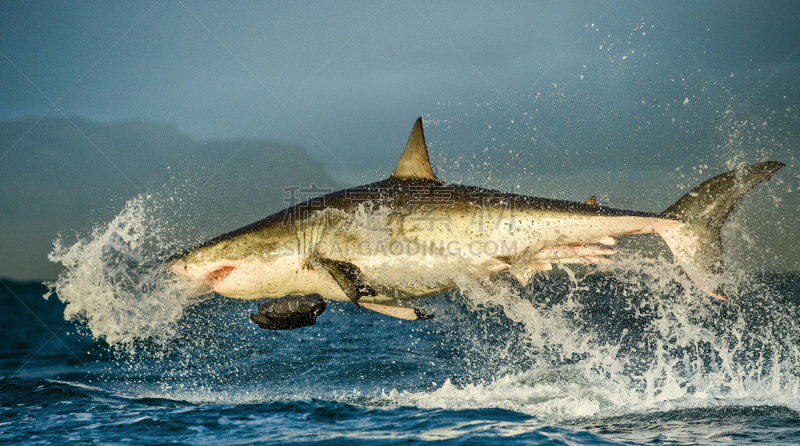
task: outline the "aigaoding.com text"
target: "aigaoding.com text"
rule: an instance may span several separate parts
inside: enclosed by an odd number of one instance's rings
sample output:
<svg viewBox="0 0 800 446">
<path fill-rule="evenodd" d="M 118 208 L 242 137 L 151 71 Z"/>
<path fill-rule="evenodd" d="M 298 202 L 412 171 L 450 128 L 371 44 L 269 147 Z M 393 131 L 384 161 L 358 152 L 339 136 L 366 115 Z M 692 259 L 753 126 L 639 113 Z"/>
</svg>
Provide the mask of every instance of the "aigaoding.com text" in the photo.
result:
<svg viewBox="0 0 800 446">
<path fill-rule="evenodd" d="M 306 255 L 313 254 L 320 256 L 328 257 L 358 255 L 363 256 L 403 256 L 407 257 L 420 256 L 468 256 L 472 257 L 489 256 L 516 256 L 518 253 L 517 240 L 474 240 L 470 241 L 452 240 L 432 240 L 412 241 L 386 240 L 381 239 L 377 240 L 364 240 L 357 242 L 345 242 L 321 240 L 316 244 L 305 249 L 292 242 L 286 242 L 283 246 L 284 255 L 291 256 L 301 253 Z"/>
</svg>

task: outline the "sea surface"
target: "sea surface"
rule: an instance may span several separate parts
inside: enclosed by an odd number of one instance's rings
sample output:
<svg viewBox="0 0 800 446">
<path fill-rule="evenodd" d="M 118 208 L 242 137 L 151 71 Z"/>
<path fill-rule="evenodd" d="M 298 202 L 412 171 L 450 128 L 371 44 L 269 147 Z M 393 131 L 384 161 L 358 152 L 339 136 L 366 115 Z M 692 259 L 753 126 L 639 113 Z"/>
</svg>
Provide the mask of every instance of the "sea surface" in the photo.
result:
<svg viewBox="0 0 800 446">
<path fill-rule="evenodd" d="M 162 270 L 160 260 L 171 247 L 164 243 L 154 222 L 134 200 L 116 220 L 73 243 L 58 241 L 51 257 L 66 269 L 53 284 L 0 282 L 0 442 L 35 444 L 92 443 L 113 444 L 434 444 L 800 444 L 800 274 L 742 271 L 728 278 L 729 302 L 713 300 L 698 292 L 668 258 L 639 256 L 621 244 L 617 262 L 599 267 L 562 268 L 537 276 L 526 288 L 503 275 L 492 283 L 463 284 L 464 291 L 417 301 L 435 319 L 416 322 L 399 321 L 346 303 L 331 302 L 314 326 L 291 331 L 263 331 L 248 320 L 258 303 L 231 300 L 217 295 L 194 296 Z"/>
</svg>

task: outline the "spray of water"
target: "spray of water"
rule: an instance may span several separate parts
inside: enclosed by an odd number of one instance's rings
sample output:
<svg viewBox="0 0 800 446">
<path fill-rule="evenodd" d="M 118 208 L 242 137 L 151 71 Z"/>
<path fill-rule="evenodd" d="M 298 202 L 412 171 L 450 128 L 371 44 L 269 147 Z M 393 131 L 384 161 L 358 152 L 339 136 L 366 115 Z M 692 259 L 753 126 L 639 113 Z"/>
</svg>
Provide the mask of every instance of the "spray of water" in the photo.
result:
<svg viewBox="0 0 800 446">
<path fill-rule="evenodd" d="M 506 370 L 483 382 L 456 385 L 450 380 L 433 392 L 391 392 L 382 396 L 398 404 L 432 408 L 473 408 L 498 407 L 528 413 L 544 419 L 571 419 L 589 416 L 611 416 L 623 413 L 732 404 L 755 405 L 782 405 L 797 409 L 800 389 L 798 313 L 785 289 L 770 279 L 758 280 L 753 274 L 735 273 L 736 299 L 729 302 L 713 301 L 696 290 L 690 280 L 667 258 L 649 258 L 630 252 L 620 255 L 615 264 L 588 270 L 563 268 L 565 273 L 522 289 L 514 286 L 471 287 L 467 295 L 478 313 L 486 308 L 498 308 L 521 329 L 518 342 L 525 342 L 527 354 L 523 359 L 505 349 L 479 349 L 485 364 L 509 364 Z M 478 336 L 463 342 L 481 344 Z"/>
<path fill-rule="evenodd" d="M 50 292 L 45 297 L 55 294 L 66 304 L 64 318 L 80 320 L 94 337 L 105 339 L 110 345 L 131 343 L 138 339 L 151 339 L 159 343 L 166 342 L 174 333 L 186 306 L 198 301 L 198 292 L 194 286 L 168 274 L 161 264 L 164 257 L 174 246 L 174 242 L 168 239 L 169 230 L 157 213 L 158 201 L 151 195 L 143 195 L 130 200 L 122 211 L 109 223 L 95 228 L 89 236 L 68 244 L 60 238 L 54 242 L 54 248 L 49 257 L 51 261 L 61 263 L 64 269 L 56 281 L 49 284 Z"/>
</svg>

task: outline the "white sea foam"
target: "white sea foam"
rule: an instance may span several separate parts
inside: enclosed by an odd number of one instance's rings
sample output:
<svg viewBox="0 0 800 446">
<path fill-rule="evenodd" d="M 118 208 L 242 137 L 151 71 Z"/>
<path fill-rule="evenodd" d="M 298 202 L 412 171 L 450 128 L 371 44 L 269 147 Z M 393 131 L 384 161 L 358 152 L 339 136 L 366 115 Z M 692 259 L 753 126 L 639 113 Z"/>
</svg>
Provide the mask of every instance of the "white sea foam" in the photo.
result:
<svg viewBox="0 0 800 446">
<path fill-rule="evenodd" d="M 470 290 L 470 298 L 479 305 L 501 307 L 507 317 L 524 327 L 523 337 L 536 347 L 535 361 L 522 369 L 498 374 L 488 382 L 455 385 L 450 379 L 433 391 L 393 391 L 382 396 L 389 404 L 449 409 L 502 408 L 526 413 L 543 419 L 560 420 L 641 412 L 724 405 L 780 405 L 800 410 L 800 387 L 797 315 L 797 310 L 771 303 L 780 297 L 767 287 L 746 282 L 752 276 L 729 274 L 729 285 L 737 285 L 736 292 L 748 294 L 743 299 L 757 299 L 756 303 L 743 300 L 723 303 L 704 297 L 668 258 L 646 258 L 629 252 L 621 255 L 615 264 L 599 267 L 614 273 L 616 285 L 603 292 L 618 294 L 617 310 L 633 315 L 636 334 L 620 329 L 620 338 L 612 338 L 592 321 L 575 318 L 581 308 L 600 296 L 600 291 L 593 288 L 585 273 L 570 271 L 570 289 L 558 305 L 543 305 L 514 289 Z M 487 363 L 503 362 L 506 351 L 496 350 L 500 358 L 486 358 Z M 467 342 L 480 343 L 482 339 L 471 339 Z"/>
<path fill-rule="evenodd" d="M 192 286 L 167 273 L 161 264 L 164 254 L 173 243 L 163 236 L 168 232 L 158 216 L 156 201 L 152 195 L 142 195 L 129 201 L 121 212 L 108 224 L 96 227 L 89 236 L 67 245 L 60 237 L 54 243 L 54 248 L 49 257 L 51 261 L 61 263 L 64 269 L 56 281 L 50 284 L 51 291 L 45 298 L 54 293 L 67 304 L 64 315 L 66 319 L 76 318 L 82 321 L 94 337 L 103 338 L 110 344 L 129 343 L 137 339 L 151 339 L 161 343 L 171 337 L 186 306 L 197 301 L 198 293 Z"/>
</svg>

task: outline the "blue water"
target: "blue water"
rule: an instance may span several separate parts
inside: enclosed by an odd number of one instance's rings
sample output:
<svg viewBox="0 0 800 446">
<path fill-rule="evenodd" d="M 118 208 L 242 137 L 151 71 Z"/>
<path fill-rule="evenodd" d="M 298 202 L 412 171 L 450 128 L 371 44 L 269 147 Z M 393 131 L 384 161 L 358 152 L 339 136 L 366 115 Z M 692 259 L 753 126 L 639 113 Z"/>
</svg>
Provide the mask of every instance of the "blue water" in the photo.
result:
<svg viewBox="0 0 800 446">
<path fill-rule="evenodd" d="M 419 302 L 437 317 L 425 322 L 403 322 L 334 301 L 314 326 L 284 333 L 259 330 L 247 317 L 257 304 L 214 297 L 188 303 L 169 329 L 167 341 L 144 333 L 166 329 L 146 318 L 130 319 L 127 341 L 110 343 L 90 331 L 92 317 L 111 315 L 85 306 L 79 320 L 64 321 L 65 305 L 57 297 L 41 298 L 49 290 L 42 284 L 3 281 L 0 290 L 3 311 L 0 350 L 0 440 L 40 444 L 72 442 L 115 443 L 415 444 L 420 443 L 467 444 L 519 443 L 541 444 L 800 444 L 800 364 L 797 353 L 800 276 L 791 274 L 754 275 L 743 281 L 737 298 L 728 303 L 713 302 L 685 288 L 681 276 L 658 276 L 660 270 L 652 266 L 649 272 L 570 270 L 570 274 L 556 272 L 523 288 L 503 278 L 489 292 L 470 297 L 458 293 Z M 164 299 L 155 291 L 138 296 Z"/>
<path fill-rule="evenodd" d="M 179 246 L 159 200 L 144 196 L 131 200 L 113 221 L 95 228 L 90 235 L 69 243 L 57 240 L 50 259 L 65 267 L 58 279 L 50 284 L 1 282 L 2 323 L 0 353 L 0 440 L 17 442 L 176 443 L 369 443 L 686 444 L 800 443 L 800 274 L 752 272 L 733 264 L 725 282 L 732 301 L 715 301 L 698 292 L 677 266 L 640 243 L 651 239 L 644 235 L 621 240 L 614 264 L 559 269 L 536 276 L 526 288 L 505 275 L 483 284 L 464 279 L 461 292 L 419 300 L 417 304 L 437 317 L 430 321 L 404 322 L 344 303 L 331 302 L 314 326 L 292 331 L 265 332 L 248 320 L 258 304 L 202 294 L 165 272 L 160 261 Z"/>
</svg>

